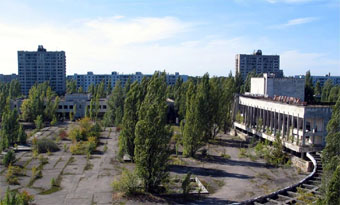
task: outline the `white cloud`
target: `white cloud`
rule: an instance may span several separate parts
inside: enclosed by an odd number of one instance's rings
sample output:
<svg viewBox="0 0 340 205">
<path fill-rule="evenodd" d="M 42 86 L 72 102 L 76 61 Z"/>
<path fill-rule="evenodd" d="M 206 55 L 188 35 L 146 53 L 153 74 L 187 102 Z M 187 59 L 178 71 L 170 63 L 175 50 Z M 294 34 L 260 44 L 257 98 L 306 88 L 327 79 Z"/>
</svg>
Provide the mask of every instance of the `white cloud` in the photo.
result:
<svg viewBox="0 0 340 205">
<path fill-rule="evenodd" d="M 303 18 L 298 18 L 289 20 L 287 23 L 271 26 L 271 28 L 281 29 L 289 27 L 298 25 L 305 24 L 312 22 L 318 19 L 319 18 L 313 17 L 307 17 Z"/>
<path fill-rule="evenodd" d="M 38 45 L 43 45 L 48 50 L 65 50 L 67 58 L 67 74 L 92 72 L 99 73 L 109 73 L 113 71 L 124 73 L 132 73 L 138 71 L 145 73 L 152 73 L 156 70 L 165 70 L 170 73 L 178 72 L 191 75 L 202 75 L 207 72 L 213 75 L 228 75 L 230 70 L 234 71 L 235 65 L 235 53 L 251 53 L 253 49 L 262 49 L 265 55 L 278 53 L 276 43 L 264 37 L 260 39 L 249 39 L 242 36 L 235 38 L 227 36 L 209 36 L 199 39 L 195 38 L 195 24 L 182 21 L 173 17 L 151 18 L 143 18 L 111 17 L 77 21 L 66 26 L 54 24 L 46 25 L 20 25 L 0 23 L 0 65 L 0 73 L 17 73 L 17 50 L 35 50 Z M 281 56 L 281 66 L 287 74 L 294 74 L 305 69 L 330 68 L 339 68 L 339 62 L 332 62 L 323 55 L 299 53 L 298 51 L 286 51 Z M 177 40 L 184 31 L 191 35 L 190 40 Z"/>
</svg>

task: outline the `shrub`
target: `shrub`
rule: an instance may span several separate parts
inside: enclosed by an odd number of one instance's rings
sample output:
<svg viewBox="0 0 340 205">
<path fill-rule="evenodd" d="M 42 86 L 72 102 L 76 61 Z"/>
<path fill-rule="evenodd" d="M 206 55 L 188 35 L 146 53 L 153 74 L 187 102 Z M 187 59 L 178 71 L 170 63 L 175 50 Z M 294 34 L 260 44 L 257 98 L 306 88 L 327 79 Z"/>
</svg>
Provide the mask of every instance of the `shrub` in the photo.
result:
<svg viewBox="0 0 340 205">
<path fill-rule="evenodd" d="M 185 195 L 189 193 L 191 189 L 190 182 L 191 184 L 191 172 L 188 172 L 184 179 L 182 183 L 182 188 L 184 196 Z"/>
<path fill-rule="evenodd" d="M 43 139 L 38 139 L 36 145 L 36 146 L 38 153 L 44 153 L 49 152 L 47 151 L 54 152 L 59 151 L 59 147 L 57 145 L 53 140 L 45 138 L 41 138 Z"/>
<path fill-rule="evenodd" d="M 244 148 L 240 148 L 239 158 L 240 156 L 240 158 L 244 158 L 247 157 L 247 150 Z"/>
<path fill-rule="evenodd" d="M 108 148 L 107 145 L 108 144 L 105 144 L 103 150 L 104 154 L 106 152 Z"/>
<path fill-rule="evenodd" d="M 134 195 L 138 193 L 139 193 L 140 185 L 139 181 L 140 181 L 135 171 L 133 172 L 128 171 L 130 170 L 124 169 L 122 173 L 122 175 L 119 180 L 115 180 L 112 184 L 113 190 L 115 191 L 122 192 L 127 195 Z"/>
<path fill-rule="evenodd" d="M 16 174 L 19 174 L 17 173 L 21 171 L 16 168 L 16 167 L 9 165 L 7 172 L 5 178 L 6 176 L 6 181 L 11 185 L 17 185 L 21 184 L 19 182 Z"/>
<path fill-rule="evenodd" d="M 36 119 L 37 120 L 34 120 L 35 125 L 37 130 L 38 130 L 42 129 L 44 125 L 42 115 L 38 115 Z"/>
<path fill-rule="evenodd" d="M 82 155 L 87 153 L 87 143 L 83 142 L 75 142 L 77 143 L 73 143 L 72 146 L 71 144 L 69 148 L 71 153 L 75 155 Z"/>
<path fill-rule="evenodd" d="M 60 130 L 58 135 L 60 140 L 64 140 L 67 139 L 68 136 L 65 130 L 63 129 L 61 130 Z"/>
<path fill-rule="evenodd" d="M 83 137 L 81 130 L 78 128 L 74 128 L 70 131 L 69 135 L 70 139 L 74 142 L 82 140 L 84 140 Z"/>
<path fill-rule="evenodd" d="M 57 186 L 57 184 L 55 178 L 52 178 L 51 180 L 51 184 L 52 188 L 53 186 Z"/>
<path fill-rule="evenodd" d="M 23 205 L 27 205 L 34 200 L 34 199 L 33 195 L 30 195 L 27 191 L 23 190 L 21 193 L 17 191 L 11 191 L 8 187 L 4 197 L 1 199 L 0 200 L 0 204 L 3 205 L 18 204 Z"/>
<path fill-rule="evenodd" d="M 87 147 L 88 145 L 87 150 L 88 153 L 93 153 L 93 151 L 95 151 L 97 145 L 96 140 L 98 140 L 94 137 L 90 137 L 88 138 Z"/>
<path fill-rule="evenodd" d="M 34 196 L 29 194 L 26 190 L 23 190 L 20 194 L 19 192 L 19 196 L 23 204 L 23 205 L 27 205 L 34 200 Z"/>
<path fill-rule="evenodd" d="M 3 164 L 7 167 L 13 162 L 15 161 L 15 154 L 13 150 L 9 150 L 5 155 L 3 159 Z"/>
</svg>

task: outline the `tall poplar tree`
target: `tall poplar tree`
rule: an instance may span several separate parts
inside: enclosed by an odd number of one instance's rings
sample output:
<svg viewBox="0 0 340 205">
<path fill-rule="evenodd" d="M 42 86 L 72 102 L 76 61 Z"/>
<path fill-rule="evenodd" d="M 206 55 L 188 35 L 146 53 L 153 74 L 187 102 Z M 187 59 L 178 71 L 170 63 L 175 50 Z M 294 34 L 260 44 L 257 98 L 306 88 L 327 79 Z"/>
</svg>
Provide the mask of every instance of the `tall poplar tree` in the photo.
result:
<svg viewBox="0 0 340 205">
<path fill-rule="evenodd" d="M 140 96 L 140 86 L 138 82 L 134 82 L 131 86 L 130 90 L 127 94 L 124 105 L 124 114 L 122 124 L 122 131 L 119 137 L 119 154 L 121 157 L 125 154 L 131 155 L 130 156 L 132 161 L 134 161 L 134 152 L 135 146 L 134 142 L 135 138 L 135 128 L 138 121 L 138 113 L 140 101 L 139 94 Z"/>
<path fill-rule="evenodd" d="M 196 88 L 193 82 L 190 81 L 186 95 L 186 109 L 185 122 L 183 130 L 183 155 L 185 156 L 189 156 L 193 157 L 198 149 L 202 146 L 204 145 L 203 138 L 204 140 L 203 132 L 203 128 L 200 123 L 200 117 L 199 115 L 200 113 L 198 109 L 198 100 L 196 92 Z"/>
<path fill-rule="evenodd" d="M 337 187 L 339 188 L 340 180 L 339 172 L 340 158 L 340 97 L 339 97 L 336 104 L 333 109 L 332 117 L 327 126 L 328 135 L 326 137 L 326 146 L 322 153 L 323 171 L 322 183 L 323 185 L 324 201 L 323 199 L 324 204 L 338 204 L 336 203 L 329 203 L 336 201 L 339 203 L 339 194 L 337 200 L 334 199 L 335 194 L 339 193 L 339 190 L 334 192 L 334 188 Z M 329 177 L 333 175 L 333 179 Z"/>
<path fill-rule="evenodd" d="M 169 145 L 171 134 L 170 126 L 166 125 L 166 114 L 167 110 L 165 73 L 156 72 L 151 79 L 147 88 L 147 93 L 138 113 L 139 120 L 136 125 L 135 136 L 135 158 L 137 174 L 141 177 L 145 191 L 150 192 L 154 192 L 158 190 L 160 184 L 168 175 L 167 167 L 168 165 L 168 159 L 170 154 Z"/>
</svg>

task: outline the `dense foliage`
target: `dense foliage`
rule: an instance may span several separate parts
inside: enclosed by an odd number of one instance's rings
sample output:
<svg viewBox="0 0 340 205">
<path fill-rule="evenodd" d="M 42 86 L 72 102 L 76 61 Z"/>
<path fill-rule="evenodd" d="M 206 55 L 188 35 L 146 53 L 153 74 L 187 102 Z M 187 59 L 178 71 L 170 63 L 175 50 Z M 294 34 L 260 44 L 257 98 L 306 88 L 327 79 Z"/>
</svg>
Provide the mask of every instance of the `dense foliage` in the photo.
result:
<svg viewBox="0 0 340 205">
<path fill-rule="evenodd" d="M 323 169 L 324 167 L 322 180 L 323 184 L 323 200 L 320 200 L 322 204 L 340 204 L 340 97 L 339 97 L 336 104 L 333 109 L 332 117 L 327 126 L 328 134 L 326 138 L 326 146 L 322 153 Z"/>
</svg>

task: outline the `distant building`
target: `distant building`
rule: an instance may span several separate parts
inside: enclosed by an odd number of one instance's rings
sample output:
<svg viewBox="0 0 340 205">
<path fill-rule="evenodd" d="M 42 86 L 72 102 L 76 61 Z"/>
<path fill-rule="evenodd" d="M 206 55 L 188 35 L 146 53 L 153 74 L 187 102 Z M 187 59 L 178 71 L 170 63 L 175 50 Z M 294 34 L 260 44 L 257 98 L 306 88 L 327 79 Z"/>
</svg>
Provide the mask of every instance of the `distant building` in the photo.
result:
<svg viewBox="0 0 340 205">
<path fill-rule="evenodd" d="M 16 80 L 18 79 L 18 75 L 14 74 L 6 75 L 0 74 L 0 82 L 4 83 L 8 83 L 12 81 L 12 80 Z"/>
<path fill-rule="evenodd" d="M 47 51 L 40 44 L 37 51 L 18 51 L 18 69 L 19 81 L 21 86 L 21 90 L 23 94 L 27 95 L 31 87 L 36 83 L 42 83 L 48 81 L 50 86 L 56 93 L 60 94 L 64 94 L 66 90 L 66 57 L 64 51 Z"/>
<path fill-rule="evenodd" d="M 312 82 L 314 86 L 319 80 L 321 87 L 322 87 L 327 80 L 330 79 L 332 80 L 334 86 L 335 85 L 340 85 L 340 76 L 331 76 L 329 73 L 328 75 L 322 76 L 311 76 L 312 78 Z M 296 75 L 295 78 L 304 79 L 305 79 L 305 75 Z"/>
<path fill-rule="evenodd" d="M 252 71 L 254 71 L 258 74 L 263 73 L 270 73 L 275 74 L 276 77 L 283 77 L 283 72 L 280 68 L 280 56 L 278 55 L 262 55 L 262 50 L 258 50 L 252 54 L 238 54 L 236 55 L 235 64 L 236 73 L 240 73 L 243 79 L 246 79 L 248 73 Z"/>
<path fill-rule="evenodd" d="M 298 98 L 303 102 L 304 100 L 305 80 L 303 79 L 289 78 L 279 78 L 273 77 L 267 74 L 264 74 L 263 77 L 259 77 L 251 78 L 251 93 L 256 95 L 260 95 L 273 98 L 275 96 L 287 96 L 291 97 Z"/>
<path fill-rule="evenodd" d="M 149 74 L 142 74 L 141 72 L 137 72 L 134 74 L 120 74 L 116 72 L 112 72 L 111 74 L 94 74 L 93 72 L 89 72 L 86 74 L 76 74 L 68 76 L 67 75 L 67 79 L 71 80 L 71 79 L 76 81 L 77 87 L 77 88 L 82 87 L 84 91 L 87 91 L 89 87 L 91 84 L 96 85 L 102 82 L 103 80 L 107 86 L 110 82 L 112 87 L 114 87 L 118 79 L 121 83 L 123 87 L 129 78 L 132 82 L 136 81 L 141 82 L 144 76 L 145 77 L 150 77 L 153 75 Z M 166 81 L 168 85 L 173 85 L 175 84 L 177 79 L 180 77 L 185 81 L 188 79 L 188 75 L 181 75 L 177 72 L 174 74 L 167 74 L 166 77 Z"/>
</svg>

